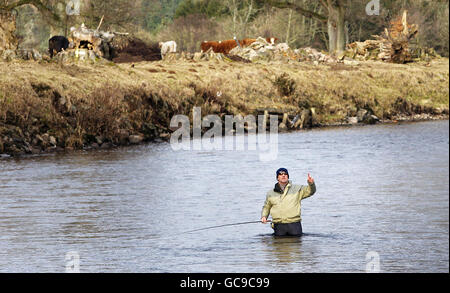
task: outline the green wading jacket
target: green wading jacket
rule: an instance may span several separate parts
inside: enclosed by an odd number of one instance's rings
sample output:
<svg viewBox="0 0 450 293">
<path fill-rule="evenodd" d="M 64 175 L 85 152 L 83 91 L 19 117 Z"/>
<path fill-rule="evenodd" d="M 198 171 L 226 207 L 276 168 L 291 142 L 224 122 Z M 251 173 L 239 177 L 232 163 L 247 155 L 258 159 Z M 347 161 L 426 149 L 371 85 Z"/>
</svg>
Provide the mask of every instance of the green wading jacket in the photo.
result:
<svg viewBox="0 0 450 293">
<path fill-rule="evenodd" d="M 315 183 L 311 184 L 307 185 L 309 186 L 293 185 L 290 180 L 283 193 L 276 184 L 275 190 L 270 190 L 267 194 L 265 202 L 262 211 L 262 217 L 267 217 L 271 214 L 273 223 L 292 223 L 301 221 L 301 200 L 302 200 L 311 196 L 316 192 L 316 188 Z"/>
</svg>

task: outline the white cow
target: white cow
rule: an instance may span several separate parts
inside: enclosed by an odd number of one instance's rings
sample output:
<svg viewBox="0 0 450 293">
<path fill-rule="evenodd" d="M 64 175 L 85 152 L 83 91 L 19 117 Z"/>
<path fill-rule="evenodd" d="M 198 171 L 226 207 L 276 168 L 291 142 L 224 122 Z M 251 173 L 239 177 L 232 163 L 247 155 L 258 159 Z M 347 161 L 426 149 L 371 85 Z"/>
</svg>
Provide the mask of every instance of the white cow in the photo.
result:
<svg viewBox="0 0 450 293">
<path fill-rule="evenodd" d="M 161 50 L 161 55 L 163 59 L 165 55 L 169 53 L 176 53 L 177 49 L 177 45 L 175 41 L 168 41 L 166 42 L 159 42 L 159 47 Z"/>
</svg>

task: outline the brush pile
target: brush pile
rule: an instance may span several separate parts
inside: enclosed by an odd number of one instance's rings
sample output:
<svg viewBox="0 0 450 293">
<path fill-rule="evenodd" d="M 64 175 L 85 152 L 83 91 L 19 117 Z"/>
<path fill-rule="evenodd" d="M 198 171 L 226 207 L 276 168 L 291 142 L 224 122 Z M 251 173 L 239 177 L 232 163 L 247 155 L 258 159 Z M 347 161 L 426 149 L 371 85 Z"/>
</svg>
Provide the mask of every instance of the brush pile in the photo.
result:
<svg viewBox="0 0 450 293">
<path fill-rule="evenodd" d="M 414 39 L 418 32 L 418 26 L 414 24 L 408 24 L 407 19 L 407 11 L 404 11 L 402 16 L 392 21 L 389 28 L 385 28 L 385 30 L 381 36 L 374 36 L 375 39 L 362 42 L 356 42 L 352 43 L 347 46 L 346 56 L 358 60 L 379 60 L 387 62 L 402 64 L 414 61 L 413 60 L 413 55 L 410 50 L 410 42 Z"/>
<path fill-rule="evenodd" d="M 147 61 L 156 61 L 161 60 L 161 51 L 157 43 L 151 44 L 147 44 L 143 41 L 137 38 L 129 36 L 118 36 L 110 43 L 112 54 L 112 61 L 116 63 L 136 62 Z"/>
</svg>

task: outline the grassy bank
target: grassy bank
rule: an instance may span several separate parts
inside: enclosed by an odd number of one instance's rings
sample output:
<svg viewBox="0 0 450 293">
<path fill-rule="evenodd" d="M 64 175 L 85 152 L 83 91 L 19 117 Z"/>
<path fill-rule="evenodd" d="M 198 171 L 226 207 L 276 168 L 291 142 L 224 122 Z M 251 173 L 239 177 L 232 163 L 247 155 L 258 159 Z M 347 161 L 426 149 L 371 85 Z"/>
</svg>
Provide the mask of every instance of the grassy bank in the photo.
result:
<svg viewBox="0 0 450 293">
<path fill-rule="evenodd" d="M 263 109 L 273 109 L 280 113 L 287 113 L 291 118 L 306 109 L 315 109 L 314 121 L 304 127 L 319 126 L 346 123 L 349 117 L 356 117 L 361 108 L 383 120 L 392 120 L 414 117 L 419 114 L 448 117 L 449 99 L 449 59 L 439 59 L 426 64 L 422 63 L 403 65 L 387 64 L 376 62 L 363 62 L 359 66 L 335 65 L 316 65 L 304 63 L 281 63 L 251 64 L 235 62 L 203 61 L 165 61 L 124 64 L 105 63 L 93 65 L 89 64 L 76 64 L 42 63 L 18 61 L 6 63 L 0 61 L 0 153 L 13 155 L 90 147 L 107 147 L 169 138 L 169 122 L 175 114 L 190 115 L 193 106 L 202 107 L 202 115 L 213 114 L 257 114 Z"/>
</svg>

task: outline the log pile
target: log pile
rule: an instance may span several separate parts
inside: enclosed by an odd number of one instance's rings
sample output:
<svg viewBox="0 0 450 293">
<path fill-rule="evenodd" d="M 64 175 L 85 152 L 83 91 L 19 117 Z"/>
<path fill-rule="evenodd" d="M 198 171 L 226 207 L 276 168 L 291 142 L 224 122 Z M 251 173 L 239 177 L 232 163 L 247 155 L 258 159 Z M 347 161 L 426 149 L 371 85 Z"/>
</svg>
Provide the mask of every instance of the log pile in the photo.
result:
<svg viewBox="0 0 450 293">
<path fill-rule="evenodd" d="M 321 64 L 330 64 L 343 63 L 349 65 L 357 65 L 357 62 L 349 58 L 341 59 L 313 48 L 308 47 L 296 49 L 291 49 L 287 43 L 281 43 L 274 45 L 269 43 L 263 38 L 259 38 L 249 46 L 244 48 L 236 47 L 231 50 L 229 56 L 236 56 L 251 62 L 268 61 L 272 61 L 289 62 L 293 61 L 302 62 L 311 62 L 316 65 Z"/>
<path fill-rule="evenodd" d="M 229 56 L 236 56 L 251 62 L 268 61 L 279 61 L 283 62 L 298 61 L 311 61 L 329 62 L 334 62 L 337 60 L 330 61 L 328 55 L 323 54 L 317 50 L 311 48 L 291 49 L 287 43 L 281 43 L 274 45 L 270 43 L 264 38 L 259 37 L 255 42 L 246 47 L 235 47 L 230 51 Z"/>
<path fill-rule="evenodd" d="M 414 61 L 410 49 L 410 42 L 418 34 L 418 26 L 414 24 L 408 24 L 407 19 L 407 11 L 404 11 L 402 16 L 392 21 L 389 28 L 385 28 L 385 30 L 381 36 L 374 36 L 375 39 L 362 42 L 355 42 L 348 45 L 347 48 L 346 56 L 358 60 L 381 60 L 387 62 L 389 62 L 402 64 Z"/>
</svg>

